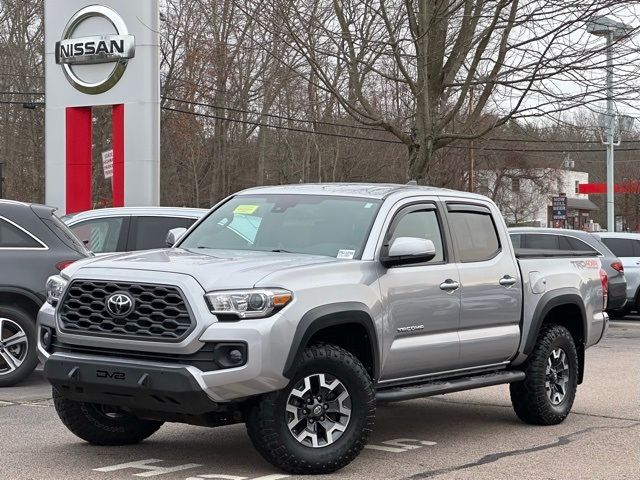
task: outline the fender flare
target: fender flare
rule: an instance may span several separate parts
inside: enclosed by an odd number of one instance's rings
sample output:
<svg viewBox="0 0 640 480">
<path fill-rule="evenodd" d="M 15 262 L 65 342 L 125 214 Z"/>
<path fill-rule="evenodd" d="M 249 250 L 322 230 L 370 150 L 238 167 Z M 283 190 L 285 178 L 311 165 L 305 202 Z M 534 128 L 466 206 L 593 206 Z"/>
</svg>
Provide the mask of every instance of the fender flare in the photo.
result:
<svg viewBox="0 0 640 480">
<path fill-rule="evenodd" d="M 38 310 L 45 302 L 46 298 L 43 296 L 28 290 L 19 287 L 0 285 L 0 295 L 5 293 L 19 295 L 26 298 L 35 304 Z"/>
<path fill-rule="evenodd" d="M 358 302 L 341 302 L 320 306 L 309 310 L 301 319 L 296 329 L 283 371 L 283 375 L 287 378 L 292 378 L 295 371 L 295 363 L 314 334 L 325 328 L 343 324 L 355 323 L 364 327 L 369 341 L 373 362 L 373 378 L 377 380 L 380 369 L 380 357 L 377 334 L 371 313 L 365 304 Z"/>
<path fill-rule="evenodd" d="M 551 310 L 556 307 L 564 305 L 570 305 L 577 306 L 581 313 L 581 325 L 583 333 L 583 337 L 586 337 L 588 329 L 585 306 L 583 300 L 578 291 L 572 288 L 561 288 L 547 293 L 543 295 L 537 305 L 533 315 L 530 330 L 523 351 L 526 355 L 530 354 L 535 346 L 543 321 Z M 575 345 L 578 349 L 583 348 L 587 338 L 582 338 L 582 345 Z"/>
</svg>

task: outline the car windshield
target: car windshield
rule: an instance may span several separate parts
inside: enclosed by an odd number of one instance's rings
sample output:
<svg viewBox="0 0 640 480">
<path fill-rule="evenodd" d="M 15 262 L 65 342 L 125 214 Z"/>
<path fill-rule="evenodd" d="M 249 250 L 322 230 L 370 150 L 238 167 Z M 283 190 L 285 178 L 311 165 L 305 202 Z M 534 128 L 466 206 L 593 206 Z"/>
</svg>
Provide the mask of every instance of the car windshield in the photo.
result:
<svg viewBox="0 0 640 480">
<path fill-rule="evenodd" d="M 214 211 L 179 244 L 180 249 L 219 249 L 265 251 L 319 255 L 348 259 L 359 259 L 381 202 L 380 200 L 337 196 L 280 194 L 282 195 L 244 195 L 233 197 Z"/>
</svg>

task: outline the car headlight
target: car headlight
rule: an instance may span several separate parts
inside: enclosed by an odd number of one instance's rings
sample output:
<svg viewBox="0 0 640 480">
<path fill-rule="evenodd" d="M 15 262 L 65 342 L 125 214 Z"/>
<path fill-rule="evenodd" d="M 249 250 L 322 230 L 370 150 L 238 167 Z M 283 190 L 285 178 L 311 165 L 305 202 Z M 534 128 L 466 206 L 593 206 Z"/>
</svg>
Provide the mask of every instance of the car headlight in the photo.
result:
<svg viewBox="0 0 640 480">
<path fill-rule="evenodd" d="M 58 275 L 55 275 L 48 278 L 46 283 L 46 287 L 47 301 L 53 306 L 57 305 L 68 282 L 62 277 Z"/>
<path fill-rule="evenodd" d="M 205 297 L 212 313 L 218 315 L 230 315 L 241 319 L 254 318 L 265 318 L 287 305 L 292 299 L 292 292 L 282 289 L 252 289 L 248 290 L 222 291 L 207 293 Z"/>
</svg>

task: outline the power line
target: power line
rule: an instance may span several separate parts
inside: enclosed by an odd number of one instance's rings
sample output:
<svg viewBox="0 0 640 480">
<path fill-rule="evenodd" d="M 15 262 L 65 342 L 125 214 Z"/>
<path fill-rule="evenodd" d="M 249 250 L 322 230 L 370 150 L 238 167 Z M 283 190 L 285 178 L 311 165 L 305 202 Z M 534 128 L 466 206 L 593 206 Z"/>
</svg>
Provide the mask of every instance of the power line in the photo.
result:
<svg viewBox="0 0 640 480">
<path fill-rule="evenodd" d="M 190 115 L 228 121 L 234 123 L 240 123 L 269 128 L 312 134 L 358 140 L 363 140 L 383 143 L 398 144 L 404 144 L 401 141 L 348 135 L 328 132 L 319 132 L 300 128 L 276 126 L 248 120 L 232 119 L 216 115 L 195 112 L 164 106 L 162 109 Z M 475 150 L 486 151 L 523 152 L 524 153 L 532 152 L 545 153 L 595 153 L 607 151 L 604 149 L 553 149 L 537 148 L 529 149 L 501 147 L 488 147 L 478 146 L 470 147 L 466 146 L 449 145 L 443 148 L 449 148 L 469 150 L 471 148 Z M 619 148 L 615 151 L 621 152 L 628 151 L 633 152 L 640 151 L 640 148 Z"/>
<path fill-rule="evenodd" d="M 45 105 L 45 102 L 41 102 L 23 101 L 10 101 L 0 100 L 0 104 L 19 105 L 25 106 L 34 105 Z"/>
<path fill-rule="evenodd" d="M 287 116 L 260 112 L 252 110 L 231 107 L 227 107 L 201 102 L 191 101 L 162 95 L 162 99 L 184 104 L 198 106 L 220 110 L 230 111 L 238 113 L 249 114 L 301 123 L 349 128 L 359 130 L 363 130 L 378 131 L 386 133 L 390 133 L 387 129 L 366 125 L 358 125 L 303 119 Z M 530 139 L 507 138 L 491 137 L 479 137 L 473 140 L 492 142 L 531 143 L 558 144 L 593 145 L 602 143 L 598 140 L 567 140 L 534 138 Z M 41 96 L 45 93 L 39 92 L 0 92 L 0 94 L 35 95 Z M 630 139 L 625 141 L 627 143 L 640 143 L 640 140 L 634 140 Z M 226 117 L 225 116 L 222 120 L 235 121 Z M 274 128 L 278 128 L 271 125 L 262 125 Z M 468 139 L 459 139 L 456 141 L 465 141 Z M 183 111 L 185 114 L 191 112 Z M 540 150 L 544 152 L 547 150 Z"/>
<path fill-rule="evenodd" d="M 0 91 L 0 94 L 7 95 L 18 95 L 25 96 L 23 95 L 36 96 L 44 96 L 44 93 L 36 92 L 25 92 L 5 91 Z"/>
<path fill-rule="evenodd" d="M 404 144 L 399 140 L 382 139 L 329 132 L 323 132 L 301 128 L 267 124 L 261 122 L 230 118 L 218 115 L 195 112 L 167 106 L 163 106 L 162 109 L 195 116 L 276 129 L 348 139 L 372 141 L 381 143 L 398 144 Z M 259 112 L 229 107 L 222 107 L 201 102 L 196 102 L 164 96 L 160 98 L 170 101 L 204 107 L 250 114 L 296 122 L 378 131 L 386 133 L 391 133 L 386 130 L 368 126 L 358 126 L 327 122 L 300 119 L 272 114 L 263 114 Z M 522 148 L 473 146 L 447 145 L 446 148 L 482 151 L 492 151 L 532 153 L 590 153 L 607 151 L 603 148 L 598 149 L 588 148 L 571 148 L 567 149 L 551 148 Z M 566 141 L 553 139 L 549 140 L 540 139 L 530 140 L 495 138 L 479 138 L 479 140 L 494 142 L 541 143 L 578 144 L 592 145 L 601 143 L 597 141 Z M 44 105 L 44 102 L 0 101 L 1 104 Z M 42 92 L 0 92 L 0 94 L 16 95 L 26 95 L 43 96 Z M 631 152 L 640 151 L 640 148 L 618 148 L 617 152 Z M 628 140 L 627 143 L 636 143 L 640 140 Z"/>
<path fill-rule="evenodd" d="M 247 113 L 267 117 L 302 123 L 309 123 L 322 125 L 343 127 L 355 129 L 379 131 L 384 132 L 389 132 L 385 129 L 366 125 L 353 125 L 329 122 L 295 118 L 281 115 L 265 113 L 229 107 L 223 107 L 205 103 L 185 100 L 163 96 L 163 99 L 191 105 L 200 106 L 221 110 L 225 110 L 240 113 Z"/>
<path fill-rule="evenodd" d="M 341 138 L 374 141 L 383 143 L 402 144 L 399 140 L 389 140 L 366 137 L 348 135 L 329 132 L 319 132 L 300 128 L 279 126 L 275 126 L 259 122 L 251 121 L 247 120 L 233 119 L 226 117 L 215 115 L 188 111 L 171 107 L 163 106 L 162 109 L 196 116 L 221 120 L 237 123 L 247 124 L 255 126 L 260 126 L 264 127 L 292 131 L 302 133 L 314 134 Z"/>
</svg>

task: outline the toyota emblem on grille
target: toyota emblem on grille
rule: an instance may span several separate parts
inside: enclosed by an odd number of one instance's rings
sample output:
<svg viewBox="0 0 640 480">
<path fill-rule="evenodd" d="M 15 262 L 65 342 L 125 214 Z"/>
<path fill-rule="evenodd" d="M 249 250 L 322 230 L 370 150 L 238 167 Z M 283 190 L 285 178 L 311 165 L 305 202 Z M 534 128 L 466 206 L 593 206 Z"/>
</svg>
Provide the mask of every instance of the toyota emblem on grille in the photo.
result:
<svg viewBox="0 0 640 480">
<path fill-rule="evenodd" d="M 124 317 L 130 314 L 134 309 L 134 300 L 129 294 L 121 292 L 116 292 L 107 298 L 106 303 L 106 308 L 110 314 L 116 317 Z"/>
</svg>

